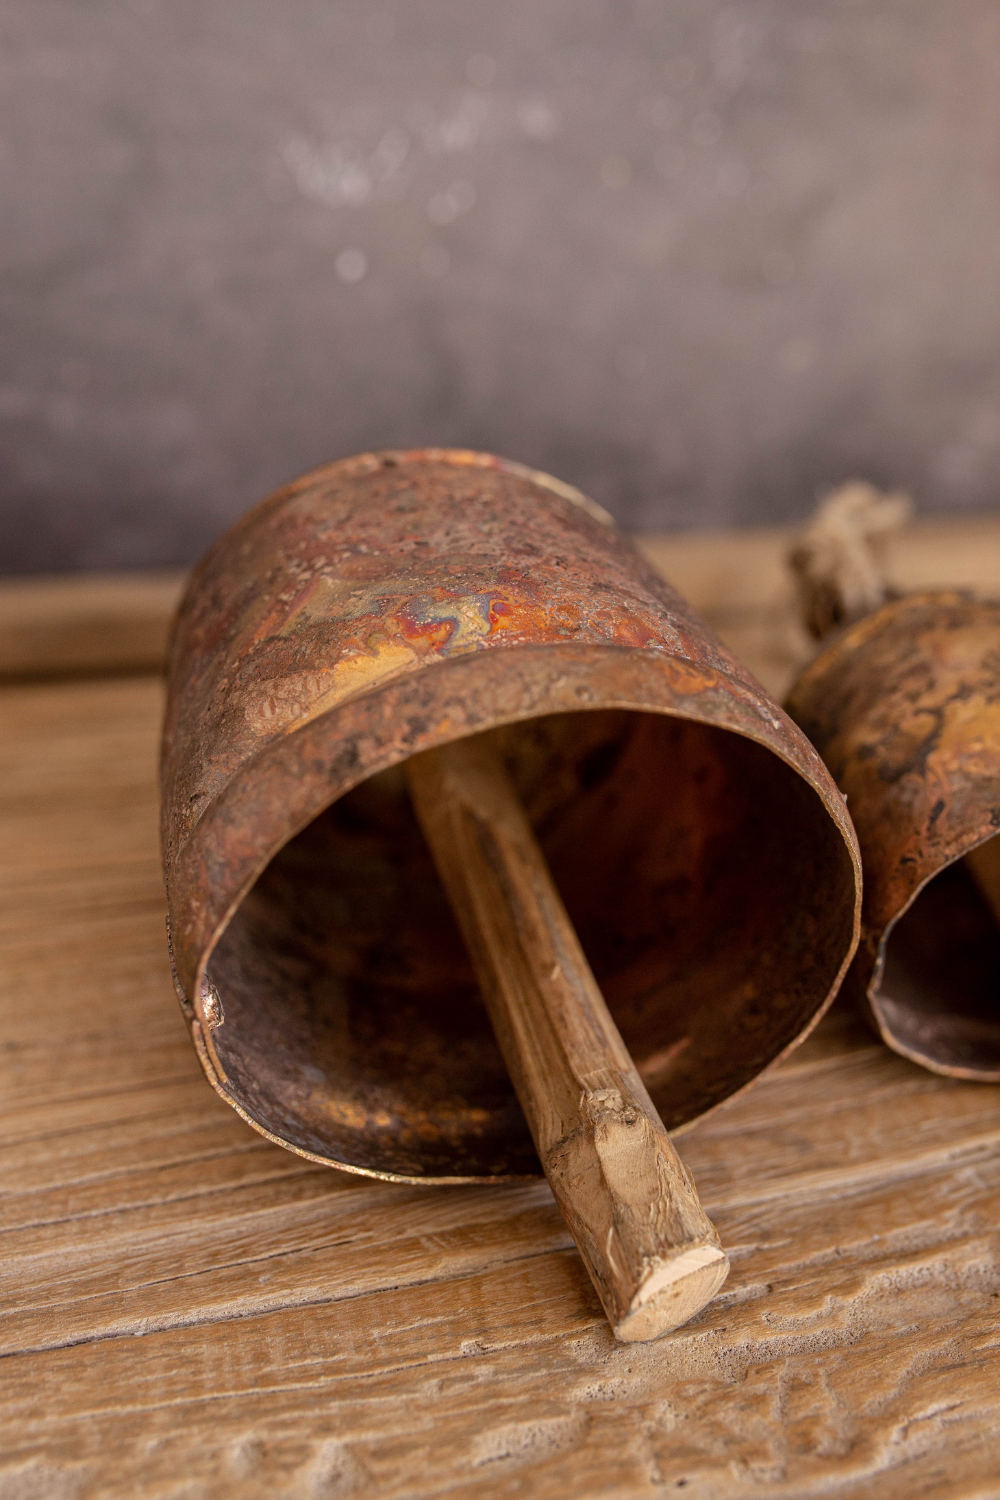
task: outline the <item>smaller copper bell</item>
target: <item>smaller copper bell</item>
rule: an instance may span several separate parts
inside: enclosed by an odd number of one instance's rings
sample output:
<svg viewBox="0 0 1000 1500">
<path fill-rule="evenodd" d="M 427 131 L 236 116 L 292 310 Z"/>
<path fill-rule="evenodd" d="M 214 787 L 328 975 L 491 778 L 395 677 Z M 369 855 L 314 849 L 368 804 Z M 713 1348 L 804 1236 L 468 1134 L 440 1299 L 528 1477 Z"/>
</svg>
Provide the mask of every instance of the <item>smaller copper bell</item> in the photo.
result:
<svg viewBox="0 0 1000 1500">
<path fill-rule="evenodd" d="M 819 750 L 847 801 L 863 854 L 864 888 L 861 941 L 843 989 L 866 1007 L 885 1041 L 899 1053 L 937 1072 L 973 1080 L 1000 1080 L 1000 603 L 957 590 L 925 591 L 892 598 L 864 519 L 878 514 L 879 497 L 855 485 L 829 502 L 816 527 L 825 536 L 817 550 L 809 532 L 791 560 L 806 582 L 807 616 L 816 635 L 842 626 L 794 685 L 785 706 Z M 842 578 L 853 580 L 855 603 L 846 602 Z M 841 540 L 829 550 L 833 522 L 842 528 Z"/>
<path fill-rule="evenodd" d="M 807 1031 L 832 997 L 856 943 L 859 859 L 843 801 L 809 742 L 597 509 L 565 484 L 487 455 L 436 450 L 362 455 L 314 473 L 264 502 L 218 542 L 193 575 L 174 631 L 163 761 L 163 844 L 177 987 L 203 1064 L 216 1089 L 260 1132 L 310 1159 L 384 1178 L 437 1183 L 510 1178 L 545 1170 L 620 1338 L 650 1338 L 671 1324 L 650 1314 L 669 1269 L 643 1240 L 659 1193 L 666 1244 L 678 1202 L 693 1224 L 702 1210 L 663 1130 L 679 1130 L 742 1089 Z M 710 1296 L 727 1266 L 710 1223 L 677 1262 Z M 492 979 L 524 960 L 510 988 L 536 991 L 524 1033 L 515 1036 Z M 631 1304 L 601 1280 L 632 1257 L 638 1290 Z M 646 1192 L 622 1142 L 656 1146 Z M 558 1088 L 572 1006 L 579 1046 Z M 603 1220 L 597 1188 L 621 1191 Z M 479 882 L 475 903 L 461 894 L 471 869 Z"/>
</svg>

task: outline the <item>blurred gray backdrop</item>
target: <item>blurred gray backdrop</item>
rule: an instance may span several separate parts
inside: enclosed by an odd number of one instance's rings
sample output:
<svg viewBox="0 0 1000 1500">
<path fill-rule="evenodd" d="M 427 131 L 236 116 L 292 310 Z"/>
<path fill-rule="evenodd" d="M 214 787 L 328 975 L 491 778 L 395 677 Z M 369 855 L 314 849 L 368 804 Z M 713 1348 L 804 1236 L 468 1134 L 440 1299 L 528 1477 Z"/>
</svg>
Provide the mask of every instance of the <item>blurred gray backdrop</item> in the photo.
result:
<svg viewBox="0 0 1000 1500">
<path fill-rule="evenodd" d="M 910 487 L 923 509 L 991 508 L 1000 492 L 1000 11 L 997 0 L 238 0 L 2 0 L 0 7 L 0 482 L 3 572 L 187 562 L 242 509 L 306 468 L 367 447 L 445 443 L 494 449 L 577 482 L 631 528 L 722 525 L 803 516 L 820 487 L 854 474 Z"/>
</svg>

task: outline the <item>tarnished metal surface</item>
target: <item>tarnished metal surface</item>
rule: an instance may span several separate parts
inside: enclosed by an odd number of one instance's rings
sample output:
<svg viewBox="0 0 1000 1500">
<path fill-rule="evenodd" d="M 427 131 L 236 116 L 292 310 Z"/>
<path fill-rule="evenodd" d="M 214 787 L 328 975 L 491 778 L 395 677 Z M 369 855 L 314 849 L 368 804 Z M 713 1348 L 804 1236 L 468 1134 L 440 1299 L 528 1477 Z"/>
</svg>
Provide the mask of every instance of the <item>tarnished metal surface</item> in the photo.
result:
<svg viewBox="0 0 1000 1500">
<path fill-rule="evenodd" d="M 192 578 L 175 627 L 163 762 L 163 843 L 177 984 L 208 1077 L 251 1124 L 296 1151 L 355 1170 L 420 1180 L 490 1178 L 537 1171 L 533 1148 L 494 1041 L 454 921 L 410 808 L 399 764 L 412 754 L 477 731 L 499 731 L 507 760 L 612 1013 L 669 1128 L 678 1129 L 743 1087 L 808 1028 L 831 996 L 856 942 L 858 859 L 842 800 L 809 742 L 672 591 L 581 496 L 555 481 L 482 454 L 424 451 L 360 456 L 310 475 L 255 509 L 212 549 Z"/>
<path fill-rule="evenodd" d="M 788 710 L 817 746 L 847 799 L 862 849 L 865 885 L 861 942 L 844 988 L 867 1004 L 885 1040 L 899 1052 L 937 1071 L 967 1078 L 1000 1080 L 1000 931 L 961 857 L 1000 832 L 1000 605 L 951 590 L 909 595 L 876 611 L 842 635 L 807 668 L 788 698 Z"/>
</svg>

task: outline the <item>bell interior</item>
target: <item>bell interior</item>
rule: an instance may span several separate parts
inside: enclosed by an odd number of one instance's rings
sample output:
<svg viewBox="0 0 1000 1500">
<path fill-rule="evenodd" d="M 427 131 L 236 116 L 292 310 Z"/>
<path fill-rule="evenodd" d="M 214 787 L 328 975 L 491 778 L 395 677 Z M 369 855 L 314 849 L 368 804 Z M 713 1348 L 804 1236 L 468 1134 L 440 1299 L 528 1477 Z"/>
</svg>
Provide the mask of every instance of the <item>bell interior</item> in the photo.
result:
<svg viewBox="0 0 1000 1500">
<path fill-rule="evenodd" d="M 819 796 L 799 774 L 771 751 L 732 731 L 665 715 L 612 709 L 537 718 L 498 730 L 502 749 L 597 980 L 667 1129 L 681 1128 L 747 1084 L 803 1031 L 830 990 L 852 939 L 855 884 L 848 849 Z M 477 1178 L 528 1175 L 540 1170 L 456 925 L 412 810 L 400 766 L 373 776 L 334 803 L 276 854 L 237 909 L 212 956 L 208 972 L 225 1016 L 211 1040 L 232 1094 L 252 1119 L 297 1149 L 358 1170 L 408 1178 Z"/>
<path fill-rule="evenodd" d="M 873 1003 L 886 1030 L 906 1054 L 945 1071 L 973 1077 L 1000 1077 L 1000 837 L 994 837 L 964 858 L 946 866 L 928 882 L 890 930 L 885 943 L 883 969 Z"/>
</svg>

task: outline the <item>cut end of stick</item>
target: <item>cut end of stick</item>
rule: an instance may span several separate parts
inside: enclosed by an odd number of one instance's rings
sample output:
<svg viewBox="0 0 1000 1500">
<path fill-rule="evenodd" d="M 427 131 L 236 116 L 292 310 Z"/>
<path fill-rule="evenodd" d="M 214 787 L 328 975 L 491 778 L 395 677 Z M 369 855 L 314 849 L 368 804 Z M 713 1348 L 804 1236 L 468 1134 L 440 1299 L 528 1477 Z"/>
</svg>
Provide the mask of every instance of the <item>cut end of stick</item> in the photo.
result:
<svg viewBox="0 0 1000 1500">
<path fill-rule="evenodd" d="M 633 1298 L 628 1313 L 614 1329 L 615 1337 L 622 1342 L 645 1342 L 654 1340 L 686 1323 L 707 1305 L 717 1293 L 728 1276 L 730 1267 L 726 1254 L 715 1244 L 705 1244 L 688 1248 L 673 1260 L 652 1269 Z"/>
</svg>

